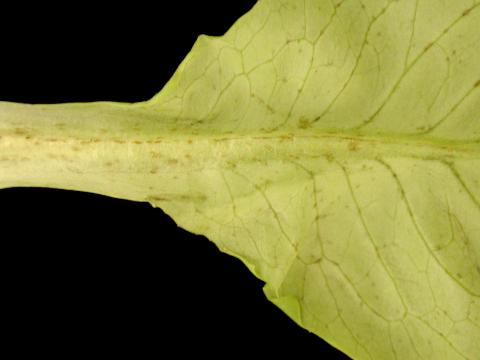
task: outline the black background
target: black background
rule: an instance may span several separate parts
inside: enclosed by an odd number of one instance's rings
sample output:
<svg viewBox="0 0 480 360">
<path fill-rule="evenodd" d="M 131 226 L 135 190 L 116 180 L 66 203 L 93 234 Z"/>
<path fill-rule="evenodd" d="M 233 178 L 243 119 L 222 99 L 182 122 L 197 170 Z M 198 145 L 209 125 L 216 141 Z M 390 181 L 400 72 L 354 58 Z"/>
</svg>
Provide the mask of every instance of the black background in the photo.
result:
<svg viewBox="0 0 480 360">
<path fill-rule="evenodd" d="M 112 356 L 125 355 L 132 358 L 158 357 L 173 351 L 167 358 L 178 358 L 188 354 L 226 359 L 236 355 L 277 357 L 291 353 L 298 357 L 314 355 L 318 359 L 348 359 L 344 355 L 297 325 L 266 299 L 262 291 L 263 283 L 254 277 L 240 261 L 221 253 L 206 238 L 190 234 L 177 227 L 171 219 L 149 205 L 78 192 L 33 188 L 14 188 L 0 191 L 1 326 L 8 335 L 5 339 L 20 357 L 27 352 L 52 356 L 97 355 Z M 101 8 L 97 4 L 84 2 L 65 5 L 21 5 L 16 8 L 2 7 L 0 54 L 0 100 L 33 103 L 77 102 L 103 100 L 132 102 L 146 100 L 159 91 L 188 52 L 199 34 L 222 35 L 239 16 L 253 7 L 254 0 L 206 1 L 178 2 L 165 6 L 166 2 L 132 3 Z"/>
</svg>

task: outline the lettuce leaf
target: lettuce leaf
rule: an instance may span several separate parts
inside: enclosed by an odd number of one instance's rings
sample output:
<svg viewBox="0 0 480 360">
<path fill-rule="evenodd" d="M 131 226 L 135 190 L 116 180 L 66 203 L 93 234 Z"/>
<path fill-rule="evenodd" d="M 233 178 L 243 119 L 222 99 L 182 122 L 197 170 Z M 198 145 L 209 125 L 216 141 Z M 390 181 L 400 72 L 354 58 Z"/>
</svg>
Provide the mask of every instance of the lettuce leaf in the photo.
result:
<svg viewBox="0 0 480 360">
<path fill-rule="evenodd" d="M 261 0 L 222 37 L 201 36 L 167 85 L 151 100 L 133 104 L 107 102 L 46 105 L 0 103 L 0 187 L 39 186 L 81 190 L 144 202 L 160 207 L 186 230 L 208 236 L 221 250 L 241 259 L 254 274 L 266 282 L 265 295 L 299 324 L 356 359 L 475 359 L 480 353 L 480 71 L 480 5 L 479 1 L 430 0 L 416 1 Z"/>
</svg>

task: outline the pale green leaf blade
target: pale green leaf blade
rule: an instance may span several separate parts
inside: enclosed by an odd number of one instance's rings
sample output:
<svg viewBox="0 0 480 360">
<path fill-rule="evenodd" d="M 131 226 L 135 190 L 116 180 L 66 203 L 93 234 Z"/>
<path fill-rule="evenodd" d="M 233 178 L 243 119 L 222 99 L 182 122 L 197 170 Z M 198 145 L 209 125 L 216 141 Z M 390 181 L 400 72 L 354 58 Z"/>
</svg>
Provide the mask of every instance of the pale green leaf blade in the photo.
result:
<svg viewBox="0 0 480 360">
<path fill-rule="evenodd" d="M 204 114 L 193 125 L 199 133 L 245 134 L 250 137 L 269 137 L 268 145 L 259 141 L 238 141 L 235 160 L 197 175 L 195 189 L 204 188 L 205 201 L 196 205 L 154 201 L 188 229 L 208 235 L 223 250 L 243 259 L 258 276 L 267 282 L 266 295 L 303 326 L 321 336 L 354 358 L 426 358 L 473 359 L 480 351 L 480 324 L 478 316 L 480 289 L 480 146 L 480 98 L 479 83 L 480 33 L 477 29 L 480 18 L 478 3 L 423 1 L 402 2 L 388 1 L 346 2 L 308 1 L 262 1 L 221 39 L 201 38 L 169 87 L 152 100 L 157 107 L 171 109 L 177 118 L 197 118 L 197 114 Z"/>
<path fill-rule="evenodd" d="M 34 106 L 0 103 L 0 186 L 48 186 L 89 191 L 135 200 L 147 201 L 165 210 L 184 229 L 206 235 L 222 250 L 239 258 L 266 283 L 265 295 L 301 325 L 356 359 L 476 359 L 480 353 L 480 36 L 480 5 L 479 1 L 435 0 L 395 1 L 262 0 L 221 38 L 200 37 L 169 83 L 154 99 L 133 105 L 105 103 Z"/>
</svg>

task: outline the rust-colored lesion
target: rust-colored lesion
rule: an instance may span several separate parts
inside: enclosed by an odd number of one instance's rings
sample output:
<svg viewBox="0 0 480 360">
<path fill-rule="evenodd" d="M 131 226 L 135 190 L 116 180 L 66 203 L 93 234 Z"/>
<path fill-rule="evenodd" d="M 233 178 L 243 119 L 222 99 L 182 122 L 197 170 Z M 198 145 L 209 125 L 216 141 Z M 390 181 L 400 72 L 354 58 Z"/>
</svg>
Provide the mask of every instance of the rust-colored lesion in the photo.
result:
<svg viewBox="0 0 480 360">
<path fill-rule="evenodd" d="M 145 199 L 149 202 L 159 202 L 167 201 L 171 200 L 167 198 L 166 197 L 154 195 L 155 196 L 150 196 Z"/>
<path fill-rule="evenodd" d="M 303 129 L 307 129 L 311 128 L 312 125 L 310 121 L 307 120 L 309 119 L 304 118 L 300 118 L 298 121 L 298 128 Z"/>
<path fill-rule="evenodd" d="M 474 7 L 471 7 L 467 9 L 462 12 L 462 16 L 464 17 L 470 14 L 473 8 Z"/>
<path fill-rule="evenodd" d="M 324 156 L 329 163 L 333 162 L 335 159 L 334 155 L 330 152 L 326 152 L 324 155 Z"/>
<path fill-rule="evenodd" d="M 279 137 L 281 142 L 288 141 L 292 141 L 294 137 L 294 135 L 289 133 L 287 134 L 281 134 Z"/>
<path fill-rule="evenodd" d="M 348 150 L 354 152 L 354 151 L 358 151 L 359 147 L 359 142 L 355 140 L 352 140 L 348 142 Z"/>
<path fill-rule="evenodd" d="M 101 142 L 101 140 L 97 138 L 90 138 L 92 139 L 85 140 L 81 140 L 79 143 L 82 145 L 89 145 L 93 143 L 97 143 Z"/>
<path fill-rule="evenodd" d="M 29 135 L 29 133 L 26 129 L 22 128 L 15 128 L 14 130 L 14 134 L 17 135 L 24 136 Z"/>
<path fill-rule="evenodd" d="M 154 151 L 150 151 L 150 154 L 153 159 L 157 159 L 162 158 L 162 154 L 160 152 Z"/>
<path fill-rule="evenodd" d="M 194 201 L 194 202 L 198 201 L 203 202 L 207 200 L 207 198 L 204 194 L 198 193 L 200 194 L 184 194 L 168 193 L 166 194 L 153 194 L 146 197 L 145 201 L 152 202 L 171 201 L 190 202 Z"/>
<path fill-rule="evenodd" d="M 424 48 L 424 52 L 427 52 L 434 44 L 432 43 L 427 44 Z"/>
</svg>

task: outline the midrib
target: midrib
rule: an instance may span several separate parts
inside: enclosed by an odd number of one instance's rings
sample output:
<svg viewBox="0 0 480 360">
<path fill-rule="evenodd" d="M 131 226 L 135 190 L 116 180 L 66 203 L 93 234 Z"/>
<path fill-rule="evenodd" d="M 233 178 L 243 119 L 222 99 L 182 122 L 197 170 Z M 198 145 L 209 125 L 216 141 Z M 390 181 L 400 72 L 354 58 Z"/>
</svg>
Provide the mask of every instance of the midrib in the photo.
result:
<svg viewBox="0 0 480 360">
<path fill-rule="evenodd" d="M 81 132 L 76 128 L 70 128 L 66 120 L 61 128 L 45 122 L 48 115 L 42 113 L 43 128 L 35 127 L 35 119 L 26 117 L 17 118 L 10 125 L 7 117 L 0 112 L 0 187 L 27 186 L 52 186 L 99 192 L 96 188 L 89 189 L 89 184 L 106 183 L 100 187 L 107 189 L 107 183 L 113 179 L 119 182 L 137 182 L 163 172 L 174 171 L 194 174 L 204 168 L 222 168 L 235 163 L 324 158 L 330 161 L 388 158 L 397 157 L 448 161 L 460 159 L 480 159 L 480 143 L 467 143 L 422 137 L 382 135 L 368 136 L 343 133 L 312 133 L 313 129 L 295 133 L 257 133 L 237 135 L 233 134 L 192 134 L 185 131 L 170 132 L 166 129 L 150 134 L 140 128 L 137 134 L 133 132 L 119 133 L 118 126 L 112 135 L 109 131 L 99 131 L 98 123 L 94 121 L 71 123 L 78 127 L 81 123 Z M 144 196 L 134 191 L 127 198 L 136 199 Z M 89 133 L 89 123 L 93 127 Z M 109 125 L 104 120 L 102 125 Z"/>
</svg>

